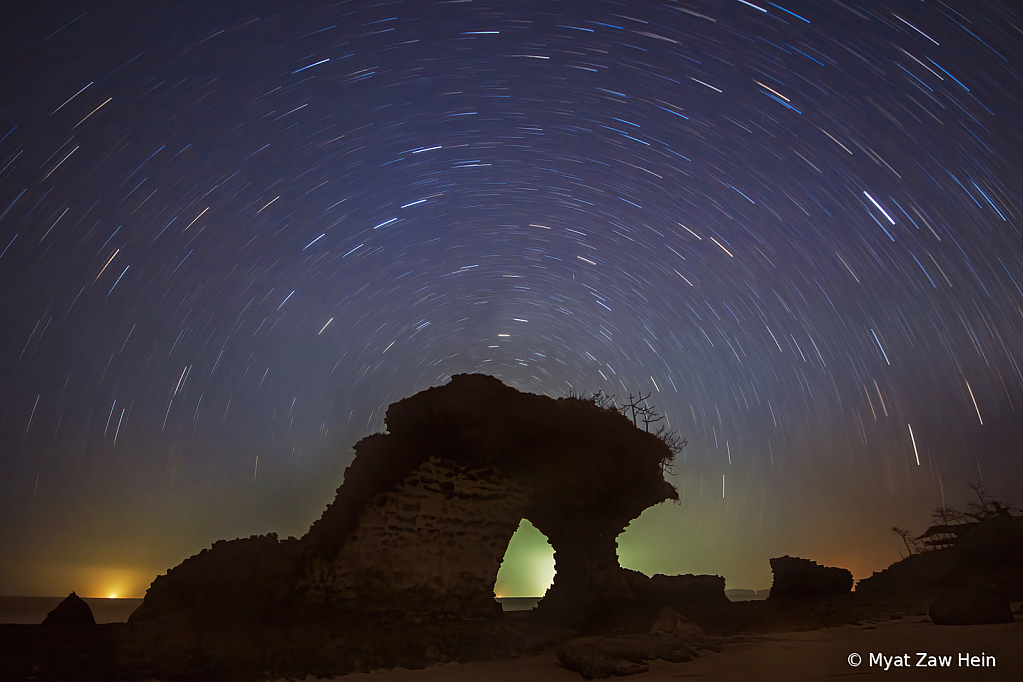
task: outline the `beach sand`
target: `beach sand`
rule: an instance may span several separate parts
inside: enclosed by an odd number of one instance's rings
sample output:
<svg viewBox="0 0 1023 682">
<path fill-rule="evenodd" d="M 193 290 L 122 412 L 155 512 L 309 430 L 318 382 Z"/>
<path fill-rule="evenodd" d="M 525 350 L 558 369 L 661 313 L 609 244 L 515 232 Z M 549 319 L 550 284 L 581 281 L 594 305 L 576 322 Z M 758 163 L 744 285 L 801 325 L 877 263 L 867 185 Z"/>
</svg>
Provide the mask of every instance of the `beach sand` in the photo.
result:
<svg viewBox="0 0 1023 682">
<path fill-rule="evenodd" d="M 649 662 L 650 671 L 628 677 L 633 682 L 660 682 L 672 680 L 728 680 L 793 682 L 832 679 L 873 680 L 1023 680 L 1023 622 L 997 625 L 958 626 L 936 626 L 926 616 L 918 615 L 893 620 L 808 631 L 742 636 L 726 640 L 720 653 L 703 651 L 697 659 L 687 663 Z M 399 669 L 334 677 L 338 682 L 452 682 L 529 680 L 539 682 L 578 682 L 583 676 L 561 667 L 552 651 L 538 655 L 497 661 L 438 666 L 419 670 Z M 947 667 L 917 667 L 920 652 L 949 658 Z M 872 661 L 870 655 L 883 654 L 890 663 L 886 671 L 884 662 Z M 860 655 L 860 665 L 852 666 L 848 659 L 852 653 Z M 983 656 L 992 658 L 960 661 L 960 655 Z M 904 666 L 894 664 L 897 656 Z M 985 662 L 986 666 L 968 665 Z"/>
</svg>

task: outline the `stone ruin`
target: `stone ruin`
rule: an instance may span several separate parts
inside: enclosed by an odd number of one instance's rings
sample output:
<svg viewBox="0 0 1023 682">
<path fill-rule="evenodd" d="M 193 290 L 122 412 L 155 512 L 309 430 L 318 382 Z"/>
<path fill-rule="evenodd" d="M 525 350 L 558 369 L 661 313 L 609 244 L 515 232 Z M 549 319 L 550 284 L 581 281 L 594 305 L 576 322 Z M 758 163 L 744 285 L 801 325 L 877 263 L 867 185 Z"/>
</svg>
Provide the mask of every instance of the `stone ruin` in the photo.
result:
<svg viewBox="0 0 1023 682">
<path fill-rule="evenodd" d="M 155 579 L 131 623 L 175 616 L 201 622 L 299 617 L 332 617 L 339 614 L 397 612 L 468 617 L 492 616 L 501 610 L 492 590 L 509 541 L 524 517 L 541 531 L 555 549 L 556 577 L 537 610 L 555 618 L 585 616 L 635 599 L 617 556 L 617 536 L 649 506 L 679 497 L 662 473 L 674 454 L 661 439 L 638 428 L 622 414 L 576 397 L 557 399 L 517 391 L 486 375 L 456 375 L 447 385 L 431 388 L 389 406 L 385 419 L 387 433 L 368 436 L 355 445 L 356 455 L 335 498 L 303 538 L 278 541 L 275 534 L 218 543 Z"/>
</svg>

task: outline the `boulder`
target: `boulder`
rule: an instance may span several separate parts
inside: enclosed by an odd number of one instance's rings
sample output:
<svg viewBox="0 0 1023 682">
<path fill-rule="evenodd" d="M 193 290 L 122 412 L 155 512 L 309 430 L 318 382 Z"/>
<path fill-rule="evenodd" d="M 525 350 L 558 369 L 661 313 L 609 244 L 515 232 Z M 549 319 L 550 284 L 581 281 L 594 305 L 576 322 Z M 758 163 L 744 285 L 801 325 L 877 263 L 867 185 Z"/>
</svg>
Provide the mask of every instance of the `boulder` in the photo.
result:
<svg viewBox="0 0 1023 682">
<path fill-rule="evenodd" d="M 46 615 L 42 625 L 48 627 L 75 628 L 92 628 L 96 626 L 95 618 L 88 604 L 78 596 L 75 592 L 71 592 L 61 603 Z"/>
<path fill-rule="evenodd" d="M 929 612 L 930 619 L 937 625 L 967 625 L 1009 623 L 1014 621 L 1008 600 L 997 590 L 983 585 L 974 585 L 966 587 L 944 590 L 938 593 L 932 600 Z"/>
<path fill-rule="evenodd" d="M 811 560 L 787 556 L 769 559 L 774 577 L 769 599 L 786 598 L 805 598 L 826 596 L 849 593 L 852 589 L 853 579 L 851 572 L 846 569 L 822 566 Z"/>
</svg>

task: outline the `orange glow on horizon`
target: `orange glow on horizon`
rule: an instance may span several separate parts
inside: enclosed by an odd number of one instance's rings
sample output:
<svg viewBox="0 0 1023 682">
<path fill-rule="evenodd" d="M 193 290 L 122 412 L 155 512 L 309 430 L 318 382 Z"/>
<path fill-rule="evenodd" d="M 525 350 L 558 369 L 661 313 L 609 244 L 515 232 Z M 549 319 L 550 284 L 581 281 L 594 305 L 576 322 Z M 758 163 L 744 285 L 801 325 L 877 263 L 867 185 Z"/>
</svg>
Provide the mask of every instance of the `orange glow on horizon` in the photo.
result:
<svg viewBox="0 0 1023 682">
<path fill-rule="evenodd" d="M 52 564 L 44 567 L 38 571 L 39 582 L 50 587 L 41 588 L 37 591 L 48 593 L 43 596 L 66 596 L 72 591 L 84 598 L 109 599 L 142 598 L 153 579 L 154 575 L 142 569 L 123 566 L 94 565 Z"/>
</svg>

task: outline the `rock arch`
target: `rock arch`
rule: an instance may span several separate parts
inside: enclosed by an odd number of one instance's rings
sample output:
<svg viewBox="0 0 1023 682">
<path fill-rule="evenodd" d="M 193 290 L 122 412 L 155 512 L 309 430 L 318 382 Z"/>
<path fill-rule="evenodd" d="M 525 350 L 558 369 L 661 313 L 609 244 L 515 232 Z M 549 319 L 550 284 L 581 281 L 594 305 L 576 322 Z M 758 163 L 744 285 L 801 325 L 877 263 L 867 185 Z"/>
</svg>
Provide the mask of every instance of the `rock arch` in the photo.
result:
<svg viewBox="0 0 1023 682">
<path fill-rule="evenodd" d="M 500 611 L 492 590 L 507 546 L 521 519 L 527 519 L 548 538 L 555 551 L 555 581 L 541 602 L 539 610 L 553 616 L 583 615 L 601 606 L 607 607 L 632 597 L 617 558 L 617 535 L 647 507 L 678 496 L 673 486 L 663 478 L 663 466 L 673 458 L 670 449 L 658 437 L 637 428 L 624 416 L 579 398 L 556 399 L 518 391 L 487 375 L 457 375 L 446 385 L 429 389 L 389 406 L 385 419 L 388 432 L 365 437 L 355 445 L 356 455 L 335 498 L 302 539 L 272 544 L 281 548 L 276 555 L 263 538 L 258 539 L 267 554 L 252 559 L 275 584 L 254 576 L 239 599 L 263 601 L 265 613 L 285 609 L 331 613 L 342 611 L 402 611 L 477 617 Z M 134 619 L 154 618 L 173 604 L 188 609 L 202 576 L 218 574 L 215 564 L 252 552 L 234 542 L 192 558 L 154 582 Z M 221 586 L 220 603 L 232 601 Z"/>
<path fill-rule="evenodd" d="M 391 602 L 409 608 L 460 615 L 480 615 L 494 611 L 493 586 L 507 546 L 521 519 L 526 518 L 547 537 L 555 551 L 555 582 L 541 604 L 544 611 L 567 611 L 629 598 L 629 591 L 618 563 L 616 539 L 628 523 L 652 505 L 678 495 L 663 477 L 662 466 L 672 455 L 663 441 L 637 428 L 623 416 L 578 398 L 555 399 L 517 391 L 486 375 L 456 375 L 447 385 L 425 391 L 390 406 L 385 417 L 389 433 L 363 439 L 334 502 L 304 538 L 318 555 L 301 582 L 313 599 L 339 606 L 377 607 Z"/>
</svg>

